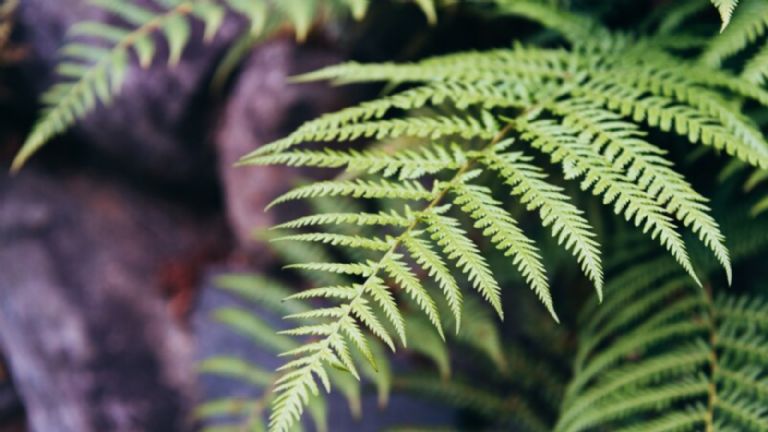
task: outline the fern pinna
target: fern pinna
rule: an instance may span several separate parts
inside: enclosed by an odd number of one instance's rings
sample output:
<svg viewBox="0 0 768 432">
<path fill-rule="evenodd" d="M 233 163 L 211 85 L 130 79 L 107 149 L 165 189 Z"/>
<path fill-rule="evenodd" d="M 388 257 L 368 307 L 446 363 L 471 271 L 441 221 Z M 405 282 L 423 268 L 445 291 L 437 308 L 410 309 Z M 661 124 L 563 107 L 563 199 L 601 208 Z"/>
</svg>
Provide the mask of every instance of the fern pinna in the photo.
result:
<svg viewBox="0 0 768 432">
<path fill-rule="evenodd" d="M 283 367 L 271 418 L 272 430 L 285 430 L 300 417 L 306 399 L 317 390 L 316 378 L 328 388 L 327 367 L 336 364 L 357 375 L 355 363 L 349 353 L 352 346 L 371 357 L 361 327 L 369 330 L 393 349 L 397 338 L 405 346 L 404 321 L 397 304 L 395 286 L 412 299 L 441 333 L 442 329 L 433 294 L 426 290 L 413 267 L 435 279 L 458 321 L 462 295 L 450 266 L 456 267 L 503 319 L 499 286 L 487 262 L 461 222 L 461 214 L 509 258 L 557 321 L 540 252 L 501 203 L 504 198 L 484 184 L 496 178 L 507 184 L 507 191 L 529 210 L 538 212 L 542 222 L 576 258 L 601 298 L 604 279 L 598 243 L 589 221 L 557 184 L 535 163 L 534 151 L 561 168 L 566 180 L 580 179 L 580 188 L 602 198 L 604 204 L 659 242 L 695 282 L 699 282 L 678 226 L 689 227 L 715 256 L 731 280 L 730 258 L 719 228 L 702 197 L 664 157 L 665 151 L 648 141 L 647 129 L 656 129 L 723 152 L 758 167 L 768 167 L 768 145 L 755 125 L 728 101 L 729 97 L 746 97 L 765 104 L 766 92 L 726 73 L 697 67 L 657 48 L 653 42 L 610 35 L 608 31 L 591 24 L 580 33 L 581 42 L 567 50 L 520 46 L 492 51 L 454 54 L 408 64 L 342 64 L 305 75 L 298 80 L 330 79 L 337 83 L 381 81 L 403 90 L 311 121 L 291 134 L 244 157 L 241 164 L 259 165 L 276 164 L 346 169 L 359 175 L 302 186 L 277 199 L 274 204 L 311 197 L 348 196 L 364 199 L 387 199 L 404 201 L 400 209 L 381 212 L 312 214 L 286 223 L 281 227 L 301 228 L 342 224 L 383 226 L 385 234 L 368 237 L 331 235 L 321 232 L 304 234 L 303 239 L 377 251 L 380 257 L 359 262 L 295 264 L 299 268 L 358 276 L 357 284 L 312 289 L 303 297 L 336 299 L 340 304 L 292 316 L 301 319 L 323 319 L 322 323 L 297 328 L 293 334 L 317 336 L 317 340 L 285 354 L 294 358 Z M 420 139 L 426 143 L 389 153 L 381 150 L 301 146 L 306 142 L 354 141 L 367 138 L 389 140 L 403 137 Z M 586 44 L 588 31 L 600 34 L 601 40 Z M 567 38 L 581 30 L 568 27 Z"/>
</svg>

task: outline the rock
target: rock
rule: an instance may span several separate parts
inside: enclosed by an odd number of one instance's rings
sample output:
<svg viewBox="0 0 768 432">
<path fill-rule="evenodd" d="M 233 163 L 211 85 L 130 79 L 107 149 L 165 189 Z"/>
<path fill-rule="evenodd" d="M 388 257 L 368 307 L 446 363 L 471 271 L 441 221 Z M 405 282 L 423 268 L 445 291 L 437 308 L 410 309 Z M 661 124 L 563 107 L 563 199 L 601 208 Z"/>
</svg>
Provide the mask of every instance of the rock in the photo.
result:
<svg viewBox="0 0 768 432">
<path fill-rule="evenodd" d="M 242 21 L 230 16 L 225 21 L 217 37 L 209 43 L 202 42 L 202 24 L 193 25 L 193 34 L 180 63 L 172 68 L 168 68 L 166 42 L 158 40 L 158 53 L 151 67 L 144 71 L 134 60 L 127 72 L 127 79 L 119 95 L 106 107 L 99 107 L 80 121 L 75 129 L 86 144 L 89 158 L 102 166 L 110 165 L 115 169 L 143 179 L 151 179 L 175 185 L 196 186 L 215 183 L 215 170 L 214 155 L 207 141 L 206 127 L 210 104 L 207 100 L 209 76 L 224 51 L 245 26 Z M 54 82 L 53 72 L 60 58 L 58 51 L 64 42 L 67 29 L 75 23 L 87 19 L 109 22 L 113 19 L 100 10 L 88 6 L 87 0 L 25 0 L 21 4 L 17 19 L 23 41 L 29 50 L 29 60 L 22 66 L 34 92 L 42 92 Z M 151 0 L 143 0 L 144 6 L 153 4 Z M 59 146 L 71 143 L 54 143 Z"/>
<path fill-rule="evenodd" d="M 300 172 L 283 167 L 232 167 L 241 157 L 264 144 L 285 136 L 302 123 L 323 113 L 343 106 L 346 94 L 338 88 L 334 88 L 325 83 L 299 84 L 287 82 L 290 76 L 342 61 L 340 54 L 322 46 L 298 45 L 291 38 L 278 38 L 257 47 L 246 61 L 223 110 L 214 137 L 219 161 L 219 173 L 223 183 L 228 218 L 234 234 L 241 246 L 258 257 L 264 257 L 269 250 L 252 236 L 254 230 L 268 228 L 274 224 L 280 214 L 274 210 L 266 214 L 264 209 L 276 196 L 295 185 Z"/>
<path fill-rule="evenodd" d="M 27 412 L 31 432 L 169 431 L 189 431 L 189 411 L 195 388 L 188 337 L 171 315 L 158 285 L 165 263 L 182 260 L 200 250 L 211 250 L 222 230 L 220 224 L 209 218 L 197 217 L 191 211 L 158 202 L 98 178 L 66 175 L 53 178 L 26 169 L 17 177 L 0 183 L 0 314 L 0 350 L 4 353 Z"/>
</svg>

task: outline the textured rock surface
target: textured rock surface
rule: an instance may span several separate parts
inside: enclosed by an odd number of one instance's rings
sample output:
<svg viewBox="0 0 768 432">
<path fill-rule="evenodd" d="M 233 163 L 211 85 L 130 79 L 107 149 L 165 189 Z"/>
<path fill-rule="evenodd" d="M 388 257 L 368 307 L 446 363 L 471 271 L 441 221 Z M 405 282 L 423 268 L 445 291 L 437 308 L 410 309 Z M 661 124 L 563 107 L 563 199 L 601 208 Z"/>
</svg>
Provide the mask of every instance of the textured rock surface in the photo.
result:
<svg viewBox="0 0 768 432">
<path fill-rule="evenodd" d="M 233 168 L 233 164 L 244 155 L 264 144 L 286 135 L 303 122 L 342 105 L 343 92 L 324 83 L 298 84 L 287 82 L 290 76 L 342 61 L 340 54 L 321 47 L 299 46 L 290 38 L 281 38 L 266 43 L 255 49 L 244 65 L 223 111 L 215 133 L 215 141 L 219 162 L 220 176 L 223 182 L 228 218 L 233 231 L 241 246 L 257 255 L 267 253 L 263 245 L 253 239 L 252 233 L 254 229 L 264 229 L 274 224 L 277 211 L 263 212 L 266 205 L 280 193 L 291 187 L 296 180 L 298 172 L 284 167 L 245 167 Z"/>
<path fill-rule="evenodd" d="M 215 248 L 218 223 L 192 216 L 189 212 L 142 196 L 100 179 L 67 176 L 52 178 L 26 170 L 19 177 L 0 183 L 0 343 L 26 407 L 30 429 L 37 432 L 186 431 L 194 383 L 188 338 L 168 311 L 158 284 L 165 265 L 194 255 L 197 250 Z"/>
</svg>

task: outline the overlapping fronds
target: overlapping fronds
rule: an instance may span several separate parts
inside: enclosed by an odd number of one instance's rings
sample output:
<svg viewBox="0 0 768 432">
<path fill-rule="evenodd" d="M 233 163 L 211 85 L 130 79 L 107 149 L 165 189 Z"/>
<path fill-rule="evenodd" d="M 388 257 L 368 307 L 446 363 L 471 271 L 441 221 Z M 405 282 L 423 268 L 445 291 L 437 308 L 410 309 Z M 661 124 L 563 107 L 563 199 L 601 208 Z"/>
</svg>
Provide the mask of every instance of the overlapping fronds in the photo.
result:
<svg viewBox="0 0 768 432">
<path fill-rule="evenodd" d="M 410 297 L 442 333 L 432 302 L 438 292 L 429 291 L 416 275 L 422 272 L 435 279 L 457 315 L 461 300 L 444 262 L 450 263 L 503 317 L 498 283 L 469 231 L 473 228 L 505 254 L 556 319 L 540 252 L 505 206 L 501 191 L 484 186 L 495 179 L 507 184 L 514 200 L 540 215 L 541 221 L 577 259 L 583 271 L 601 294 L 603 275 L 598 243 L 588 220 L 563 189 L 536 164 L 531 148 L 560 168 L 566 180 L 578 180 L 582 189 L 600 197 L 603 203 L 664 246 L 684 270 L 698 283 L 680 228 L 688 227 L 715 256 L 731 280 L 731 266 L 724 238 L 704 199 L 672 166 L 663 149 L 649 141 L 648 130 L 660 130 L 690 143 L 715 148 L 756 167 L 768 167 L 768 144 L 753 122 L 726 100 L 729 92 L 761 101 L 761 90 L 721 71 L 697 69 L 642 41 L 613 36 L 568 50 L 516 46 L 511 49 L 454 54 L 406 64 L 340 64 L 301 76 L 303 80 L 325 79 L 340 83 L 383 81 L 404 90 L 308 122 L 289 136 L 256 150 L 242 159 L 243 165 L 286 165 L 344 169 L 350 173 L 339 179 L 310 184 L 283 195 L 275 203 L 304 198 L 342 196 L 399 203 L 380 213 L 329 213 L 302 217 L 284 226 L 310 228 L 326 225 L 386 226 L 384 232 L 365 239 L 304 235 L 304 239 L 370 250 L 379 256 L 356 262 L 299 264 L 299 268 L 357 276 L 359 281 L 345 287 L 343 296 L 334 290 L 312 290 L 313 296 L 341 298 L 341 305 L 298 316 L 325 317 L 329 322 L 314 330 L 322 339 L 288 354 L 296 357 L 284 367 L 291 372 L 281 381 L 271 422 L 276 430 L 283 430 L 302 413 L 301 402 L 315 389 L 314 375 L 322 381 L 326 365 L 342 364 L 354 372 L 344 357 L 360 324 L 392 345 L 391 327 L 405 345 L 404 326 L 397 300 L 401 292 Z M 338 142 L 406 137 L 419 140 L 410 149 L 391 152 L 303 146 L 307 141 Z M 419 108 L 418 115 L 398 115 Z"/>
<path fill-rule="evenodd" d="M 762 299 L 745 295 L 720 295 L 713 299 L 710 292 L 696 287 L 666 257 L 633 264 L 631 268 L 608 284 L 606 301 L 602 306 L 586 308 L 579 332 L 579 346 L 574 376 L 566 391 L 561 415 L 555 431 L 608 430 L 768 430 L 768 414 L 765 410 L 768 395 L 765 391 L 768 374 L 765 345 L 768 332 L 764 316 L 768 311 L 768 303 Z"/>
<path fill-rule="evenodd" d="M 219 278 L 216 283 L 219 288 L 259 308 L 263 313 L 255 313 L 254 309 L 243 306 L 225 307 L 215 310 L 212 318 L 245 338 L 260 349 L 276 354 L 299 347 L 301 342 L 289 336 L 297 332 L 284 332 L 274 324 L 280 315 L 310 311 L 310 305 L 298 299 L 285 300 L 292 292 L 276 281 L 249 274 L 231 274 Z M 260 396 L 251 398 L 225 398 L 206 401 L 197 408 L 197 416 L 206 421 L 212 431 L 266 430 L 266 415 L 270 402 L 274 397 L 273 386 L 281 375 L 270 366 L 255 364 L 249 359 L 223 353 L 205 360 L 198 366 L 201 373 L 238 381 L 261 391 Z M 377 358 L 377 370 L 364 363 L 362 373 L 378 388 L 380 404 L 386 404 L 390 392 L 392 377 L 387 358 L 378 344 L 370 344 L 371 355 Z M 346 373 L 330 370 L 329 379 L 346 398 L 354 415 L 360 415 L 361 403 L 361 393 L 360 384 Z M 309 412 L 316 431 L 329 431 L 326 402 L 323 394 L 319 394 L 307 400 Z"/>
<path fill-rule="evenodd" d="M 492 315 L 480 313 L 479 303 L 469 301 L 465 313 L 467 326 L 478 326 L 482 328 L 466 333 L 468 346 L 475 349 L 462 352 L 464 361 L 458 363 L 450 380 L 427 371 L 412 371 L 394 376 L 393 391 L 422 397 L 442 404 L 481 420 L 473 425 L 473 430 L 508 430 L 541 431 L 551 430 L 560 406 L 568 375 L 566 367 L 559 363 L 559 351 L 570 349 L 567 338 L 559 325 L 552 321 L 543 310 L 523 305 L 521 320 L 531 323 L 531 329 L 525 329 L 513 337 L 504 338 L 501 351 L 483 349 L 485 329 L 496 328 Z M 405 418 L 404 424 L 413 424 L 417 422 Z"/>
<path fill-rule="evenodd" d="M 62 60 L 56 70 L 59 80 L 42 97 L 42 111 L 37 122 L 13 161 L 12 169 L 17 170 L 38 150 L 54 136 L 66 130 L 100 104 L 107 105 L 121 91 L 134 57 L 143 68 L 149 67 L 163 50 L 158 46 L 165 46 L 168 53 L 168 65 L 173 66 L 179 62 L 186 47 L 193 38 L 192 23 L 196 20 L 204 24 L 204 40 L 210 40 L 216 36 L 228 13 L 235 13 L 247 19 L 254 35 L 267 35 L 285 25 L 293 27 L 299 40 L 303 40 L 318 16 L 340 15 L 348 11 L 358 19 L 363 17 L 368 7 L 369 0 L 165 0 L 146 6 L 123 0 L 92 0 L 93 5 L 114 17 L 117 22 L 85 21 L 77 24 L 71 29 L 67 43 L 61 48 Z M 434 0 L 415 0 L 430 20 L 434 22 L 436 15 Z"/>
</svg>

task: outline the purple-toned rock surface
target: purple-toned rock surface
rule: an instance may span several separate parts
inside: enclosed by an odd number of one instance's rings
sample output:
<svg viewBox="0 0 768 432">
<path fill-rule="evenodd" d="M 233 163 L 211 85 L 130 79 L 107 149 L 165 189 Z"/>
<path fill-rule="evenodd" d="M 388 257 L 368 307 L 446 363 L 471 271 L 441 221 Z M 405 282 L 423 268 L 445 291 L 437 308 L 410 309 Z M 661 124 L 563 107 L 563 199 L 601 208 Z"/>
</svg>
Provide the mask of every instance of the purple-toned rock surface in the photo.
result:
<svg viewBox="0 0 768 432">
<path fill-rule="evenodd" d="M 218 222 L 138 194 L 103 179 L 83 176 L 59 176 L 55 178 L 25 170 L 17 178 L 1 180 L 0 192 L 0 344 L 26 408 L 31 432 L 187 431 L 195 378 L 191 365 L 189 339 L 170 312 L 159 285 L 165 264 L 182 260 L 201 249 L 213 248 L 222 230 Z"/>
</svg>

